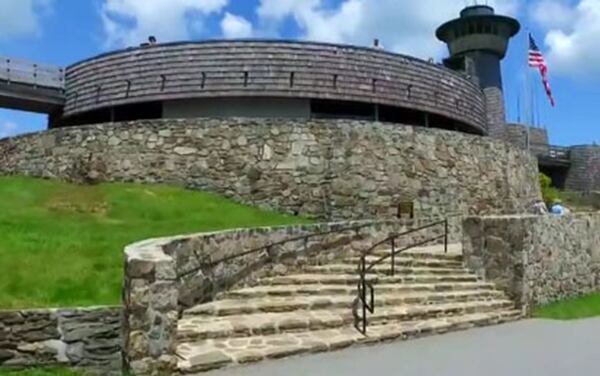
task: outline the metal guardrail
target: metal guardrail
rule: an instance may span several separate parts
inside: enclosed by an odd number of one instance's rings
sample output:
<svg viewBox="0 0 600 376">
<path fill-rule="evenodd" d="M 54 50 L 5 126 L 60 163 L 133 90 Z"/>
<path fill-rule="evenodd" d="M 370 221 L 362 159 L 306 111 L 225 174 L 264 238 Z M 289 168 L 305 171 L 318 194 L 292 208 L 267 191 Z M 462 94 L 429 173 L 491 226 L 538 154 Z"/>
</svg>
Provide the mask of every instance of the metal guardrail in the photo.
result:
<svg viewBox="0 0 600 376">
<path fill-rule="evenodd" d="M 530 146 L 533 153 L 540 158 L 545 158 L 550 160 L 566 162 L 570 162 L 570 149 L 567 147 L 545 144 L 533 143 Z"/>
<path fill-rule="evenodd" d="M 373 222 L 368 222 L 361 224 L 350 226 L 337 228 L 322 232 L 307 233 L 307 234 L 291 237 L 283 240 L 270 243 L 229 256 L 216 260 L 211 260 L 200 262 L 198 266 L 182 272 L 178 274 L 177 278 L 180 279 L 196 273 L 204 268 L 211 268 L 223 263 L 229 262 L 229 261 L 260 252 L 265 252 L 266 255 L 271 255 L 271 252 L 274 247 L 281 246 L 286 244 L 300 241 L 304 241 L 304 247 L 306 248 L 309 240 L 314 238 L 351 231 L 358 233 L 362 229 L 373 226 Z"/>
<path fill-rule="evenodd" d="M 394 234 L 381 241 L 374 244 L 366 251 L 361 255 L 358 266 L 359 280 L 357 288 L 357 296 L 353 303 L 352 311 L 354 319 L 354 325 L 357 330 L 366 336 L 368 323 L 367 312 L 374 313 L 375 309 L 375 290 L 372 282 L 367 280 L 366 276 L 374 267 L 391 258 L 390 275 L 395 276 L 395 259 L 396 255 L 411 249 L 436 241 L 443 239 L 444 243 L 444 252 L 448 253 L 448 241 L 449 229 L 448 218 L 446 220 L 433 223 L 423 226 L 398 234 Z M 399 249 L 396 248 L 396 241 L 404 236 L 442 225 L 443 225 L 443 235 L 430 237 Z M 366 258 L 374 252 L 378 247 L 390 243 L 390 253 L 380 257 L 369 264 L 367 264 Z M 358 313 L 360 308 L 361 314 Z"/>
<path fill-rule="evenodd" d="M 0 81 L 4 81 L 8 83 L 15 83 L 47 88 L 64 90 L 64 69 L 56 66 L 33 63 L 29 61 L 3 57 L 0 57 Z"/>
</svg>

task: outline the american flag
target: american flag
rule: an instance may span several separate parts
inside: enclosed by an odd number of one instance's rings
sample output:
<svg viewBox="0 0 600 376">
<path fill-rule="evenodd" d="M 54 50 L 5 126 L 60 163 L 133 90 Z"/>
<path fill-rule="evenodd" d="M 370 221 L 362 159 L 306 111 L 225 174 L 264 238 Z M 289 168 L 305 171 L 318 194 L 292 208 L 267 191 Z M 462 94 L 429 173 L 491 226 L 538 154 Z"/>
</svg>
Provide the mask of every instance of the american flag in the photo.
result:
<svg viewBox="0 0 600 376">
<path fill-rule="evenodd" d="M 543 55 L 537 45 L 532 35 L 529 33 L 529 55 L 528 59 L 530 67 L 539 69 L 542 78 L 542 82 L 546 93 L 550 102 L 553 107 L 555 106 L 555 102 L 550 85 L 548 78 L 548 68 Z"/>
</svg>

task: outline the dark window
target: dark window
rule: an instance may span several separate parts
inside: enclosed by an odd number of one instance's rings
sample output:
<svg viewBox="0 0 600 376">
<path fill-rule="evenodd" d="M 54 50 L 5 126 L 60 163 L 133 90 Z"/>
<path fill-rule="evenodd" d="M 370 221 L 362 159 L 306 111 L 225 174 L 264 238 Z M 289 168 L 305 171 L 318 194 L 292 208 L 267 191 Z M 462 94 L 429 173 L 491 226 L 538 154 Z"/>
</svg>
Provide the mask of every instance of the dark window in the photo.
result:
<svg viewBox="0 0 600 376">
<path fill-rule="evenodd" d="M 147 102 L 145 103 L 133 104 L 118 106 L 111 109 L 104 109 L 92 111 L 77 115 L 64 119 L 59 124 L 68 126 L 72 125 L 95 124 L 113 121 L 117 122 L 150 119 L 158 119 L 162 118 L 162 102 Z"/>
<path fill-rule="evenodd" d="M 321 100 L 311 100 L 311 115 L 315 118 L 341 118 L 365 120 L 373 120 L 375 117 L 375 112 L 373 104 L 343 101 Z"/>
<path fill-rule="evenodd" d="M 399 107 L 385 106 L 381 105 L 379 108 L 379 117 L 380 121 L 385 122 L 398 123 L 408 125 L 420 126 L 424 125 L 423 122 L 423 113 L 419 111 Z"/>
<path fill-rule="evenodd" d="M 114 121 L 127 121 L 147 119 L 157 119 L 162 118 L 162 102 L 144 102 L 146 103 L 132 104 L 118 106 L 114 108 Z"/>
</svg>

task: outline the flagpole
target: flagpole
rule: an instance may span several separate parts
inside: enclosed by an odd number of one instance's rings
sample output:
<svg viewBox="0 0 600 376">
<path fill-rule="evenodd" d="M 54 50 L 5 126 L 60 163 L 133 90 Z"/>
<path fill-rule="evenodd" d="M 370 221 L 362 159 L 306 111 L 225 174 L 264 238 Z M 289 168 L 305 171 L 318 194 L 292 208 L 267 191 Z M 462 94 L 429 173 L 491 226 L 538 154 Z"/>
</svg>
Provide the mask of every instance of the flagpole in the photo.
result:
<svg viewBox="0 0 600 376">
<path fill-rule="evenodd" d="M 525 67 L 526 71 L 526 75 L 525 106 L 526 112 L 525 110 L 526 144 L 526 150 L 530 152 L 530 131 L 528 122 L 532 113 L 530 92 L 532 87 L 531 82 L 530 72 L 529 65 L 529 44 L 530 32 L 527 27 L 525 35 L 526 41 L 526 55 L 525 53 L 526 61 Z"/>
</svg>

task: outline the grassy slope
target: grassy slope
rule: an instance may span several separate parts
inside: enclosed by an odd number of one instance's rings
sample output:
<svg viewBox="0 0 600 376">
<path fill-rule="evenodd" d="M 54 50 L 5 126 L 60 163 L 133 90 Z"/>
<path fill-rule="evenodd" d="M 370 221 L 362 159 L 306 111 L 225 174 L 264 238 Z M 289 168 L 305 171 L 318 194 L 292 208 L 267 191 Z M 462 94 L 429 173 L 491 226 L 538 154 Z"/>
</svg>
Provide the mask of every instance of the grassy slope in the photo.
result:
<svg viewBox="0 0 600 376">
<path fill-rule="evenodd" d="M 85 374 L 75 371 L 56 369 L 31 369 L 33 370 L 20 371 L 16 371 L 0 370 L 0 375 L 5 376 L 82 376 Z"/>
<path fill-rule="evenodd" d="M 107 184 L 96 186 L 76 186 L 60 182 L 18 177 L 0 177 L 0 308 L 6 308 L 117 304 L 120 300 L 123 260 L 122 252 L 125 245 L 145 238 L 221 229 L 307 222 L 299 218 L 285 216 L 238 204 L 211 194 L 189 191 L 174 187 L 125 184 Z"/>
<path fill-rule="evenodd" d="M 586 318 L 600 316 L 600 293 L 597 293 L 577 298 L 554 303 L 537 308 L 534 312 L 534 317 L 562 320 L 569 320 Z"/>
</svg>

